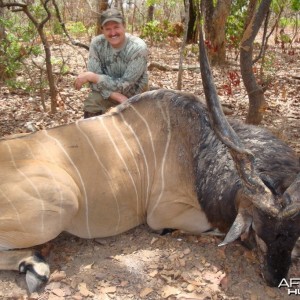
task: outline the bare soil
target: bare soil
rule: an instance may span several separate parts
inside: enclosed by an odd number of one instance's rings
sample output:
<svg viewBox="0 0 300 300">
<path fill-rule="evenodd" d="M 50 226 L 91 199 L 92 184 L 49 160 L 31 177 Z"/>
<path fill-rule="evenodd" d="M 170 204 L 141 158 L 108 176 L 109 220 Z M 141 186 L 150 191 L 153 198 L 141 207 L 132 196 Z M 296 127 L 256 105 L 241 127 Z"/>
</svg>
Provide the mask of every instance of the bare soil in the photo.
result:
<svg viewBox="0 0 300 300">
<path fill-rule="evenodd" d="M 161 236 L 151 231 L 148 227 L 144 225 L 118 236 L 93 240 L 84 240 L 64 233 L 51 243 L 53 248 L 49 257 L 52 273 L 50 281 L 41 292 L 32 294 L 30 298 L 27 298 L 24 275 L 9 271 L 1 272 L 0 277 L 0 295 L 2 299 L 150 299 L 182 299 L 298 299 L 297 296 L 288 296 L 286 289 L 271 288 L 266 286 L 260 274 L 260 268 L 256 252 L 247 250 L 238 241 L 222 248 L 218 247 L 220 237 L 208 236 L 192 236 L 176 232 L 169 235 Z M 299 277 L 299 263 L 295 263 L 291 270 L 291 277 Z"/>
<path fill-rule="evenodd" d="M 299 296 L 289 296 L 286 288 L 279 289 L 267 287 L 260 273 L 260 265 L 256 251 L 247 250 L 238 241 L 224 247 L 217 247 L 223 237 L 205 235 L 201 236 L 190 236 L 177 231 L 163 236 L 151 231 L 146 224 L 118 236 L 101 239 L 85 240 L 64 233 L 49 243 L 51 249 L 48 259 L 51 266 L 51 279 L 40 293 L 27 294 L 24 275 L 9 271 L 1 271 L 0 276 L 0 299 L 40 299 L 47 300 L 70 299 L 166 299 L 170 300 L 197 299 L 249 299 L 253 300 L 266 299 L 300 299 Z M 82 101 L 88 92 L 87 88 L 80 91 L 74 91 L 73 84 L 76 74 L 85 69 L 84 59 L 88 56 L 82 49 L 80 55 L 74 47 L 53 44 L 52 48 L 54 54 L 64 47 L 64 55 L 71 65 L 70 72 L 60 79 L 60 95 L 64 103 L 63 108 L 53 115 L 48 111 L 43 111 L 39 96 L 26 94 L 21 91 L 13 92 L 4 86 L 0 86 L 0 135 L 4 136 L 12 133 L 29 132 L 33 127 L 38 130 L 72 122 L 82 117 Z M 300 75 L 300 54 L 298 45 L 292 54 L 279 48 L 274 48 L 273 70 L 269 70 L 272 81 L 266 96 L 269 105 L 262 126 L 268 127 L 300 153 L 300 81 L 294 77 Z M 248 109 L 247 95 L 241 83 L 234 85 L 230 80 L 229 71 L 238 71 L 233 52 L 230 57 L 231 64 L 221 69 L 213 70 L 221 101 L 228 106 L 233 117 L 244 120 Z M 173 39 L 170 43 L 150 48 L 150 61 L 171 65 L 178 65 L 178 56 L 179 42 Z M 177 71 L 162 71 L 155 68 L 149 72 L 151 84 L 160 87 L 176 89 Z M 203 92 L 199 73 L 194 70 L 183 72 L 183 89 L 201 96 Z M 187 51 L 184 65 L 197 65 L 197 55 L 191 50 Z M 295 261 L 290 271 L 290 277 L 300 277 L 299 261 Z M 228 85 L 231 85 L 232 93 L 228 95 Z"/>
</svg>

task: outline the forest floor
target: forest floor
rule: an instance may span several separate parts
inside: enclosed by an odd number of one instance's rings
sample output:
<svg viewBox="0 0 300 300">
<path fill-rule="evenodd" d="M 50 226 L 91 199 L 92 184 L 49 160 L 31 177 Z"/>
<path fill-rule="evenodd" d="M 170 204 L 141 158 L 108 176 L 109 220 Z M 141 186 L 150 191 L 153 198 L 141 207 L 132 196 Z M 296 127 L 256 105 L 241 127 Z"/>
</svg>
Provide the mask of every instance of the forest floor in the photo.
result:
<svg viewBox="0 0 300 300">
<path fill-rule="evenodd" d="M 222 237 L 204 235 L 200 236 L 187 235 L 177 231 L 163 236 L 153 233 L 146 224 L 118 236 L 101 239 L 85 240 L 64 233 L 51 242 L 51 252 L 48 258 L 51 268 L 51 278 L 43 290 L 37 293 L 27 295 L 24 275 L 9 271 L 1 271 L 0 276 L 0 299 L 39 299 L 47 300 L 70 299 L 167 299 L 171 300 L 198 299 L 249 299 L 253 300 L 278 299 L 300 299 L 300 296 L 289 296 L 286 288 L 279 289 L 267 287 L 260 273 L 260 266 L 256 250 L 248 251 L 238 241 L 221 248 L 217 245 L 222 241 Z M 82 117 L 82 103 L 88 92 L 88 87 L 76 92 L 73 86 L 75 76 L 85 69 L 87 52 L 66 44 L 53 43 L 51 49 L 54 56 L 63 56 L 70 68 L 67 74 L 57 78 L 61 97 L 63 104 L 56 114 L 50 114 L 48 102 L 46 112 L 41 105 L 41 95 L 29 95 L 21 90 L 12 92 L 5 85 L 0 85 L 0 137 L 15 133 L 30 132 L 34 128 L 39 130 L 73 122 Z M 278 45 L 274 45 L 268 49 L 268 62 L 264 74 L 269 77 L 270 84 L 265 94 L 268 105 L 262 125 L 267 127 L 284 140 L 300 155 L 300 45 L 296 43 L 292 49 L 288 48 L 284 50 Z M 230 63 L 222 68 L 215 68 L 213 72 L 221 101 L 230 109 L 231 117 L 245 120 L 248 108 L 248 98 L 243 86 L 235 53 L 231 51 L 228 59 Z M 200 74 L 198 69 L 193 67 L 198 65 L 195 47 L 188 46 L 185 52 L 184 65 L 193 68 L 183 72 L 182 90 L 203 96 Z M 163 44 L 150 47 L 150 63 L 171 66 L 178 66 L 180 41 L 173 38 Z M 178 71 L 167 70 L 163 71 L 153 67 L 149 72 L 151 85 L 162 88 L 176 89 Z M 290 277 L 300 277 L 300 261 L 295 261 L 290 269 Z M 39 82 L 39 74 L 31 73 L 32 82 Z M 260 72 L 260 66 L 256 66 L 256 72 Z"/>
</svg>

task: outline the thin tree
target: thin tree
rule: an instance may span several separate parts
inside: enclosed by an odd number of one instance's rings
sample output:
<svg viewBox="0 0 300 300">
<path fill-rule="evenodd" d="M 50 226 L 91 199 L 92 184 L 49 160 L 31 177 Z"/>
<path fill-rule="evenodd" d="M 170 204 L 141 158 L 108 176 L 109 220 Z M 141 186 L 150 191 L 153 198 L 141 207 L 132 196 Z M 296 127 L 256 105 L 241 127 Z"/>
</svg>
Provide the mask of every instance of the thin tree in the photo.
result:
<svg viewBox="0 0 300 300">
<path fill-rule="evenodd" d="M 187 35 L 189 19 L 189 14 L 190 10 L 189 5 L 189 0 L 186 0 L 185 3 L 185 20 L 186 20 L 183 39 L 180 52 L 179 69 L 178 73 L 177 88 L 179 90 L 181 90 L 182 84 L 182 78 L 183 68 L 182 66 L 183 62 L 184 50 L 186 45 L 187 39 Z"/>
<path fill-rule="evenodd" d="M 6 34 L 4 25 L 1 22 L 0 24 L 0 42 L 1 44 L 6 37 Z M 5 71 L 4 72 L 5 67 L 0 62 L 0 80 L 3 79 Z M 3 13 L 3 8 L 0 8 L 0 19 L 3 19 L 4 11 Z M 0 50 L 0 56 L 4 55 L 4 51 Z"/>
<path fill-rule="evenodd" d="M 44 48 L 45 56 L 46 70 L 49 87 L 50 92 L 51 104 L 51 112 L 55 114 L 58 101 L 58 92 L 56 87 L 52 69 L 51 56 L 50 45 L 44 30 L 46 23 L 50 20 L 51 16 L 49 5 L 51 4 L 51 0 L 41 0 L 40 3 L 43 8 L 44 8 L 45 12 L 45 16 L 39 21 L 34 15 L 31 11 L 30 5 L 22 2 L 12 2 L 0 1 L 0 8 L 6 8 L 10 9 L 14 12 L 22 11 L 29 19 L 35 27 L 38 33 Z"/>
<path fill-rule="evenodd" d="M 189 44 L 197 43 L 198 36 L 196 23 L 197 17 L 197 8 L 199 0 L 187 0 L 189 1 L 184 1 L 185 9 L 186 11 L 187 7 L 186 9 L 187 6 L 189 10 L 189 19 L 187 20 L 185 20 L 185 24 L 187 24 L 187 35 L 186 42 Z"/>
<path fill-rule="evenodd" d="M 89 46 L 80 42 L 76 40 L 74 40 L 72 36 L 71 37 L 68 31 L 63 20 L 58 6 L 56 0 L 52 0 L 55 9 L 55 13 L 58 20 L 62 29 L 66 36 L 73 45 L 76 46 L 81 47 L 87 50 L 89 50 Z"/>
<path fill-rule="evenodd" d="M 109 4 L 108 2 L 110 1 L 106 0 L 99 0 L 98 3 L 98 11 L 99 15 L 104 11 L 109 8 Z M 97 23 L 96 31 L 96 35 L 98 35 L 102 33 L 102 30 L 101 25 L 98 21 Z"/>
<path fill-rule="evenodd" d="M 242 38 L 240 49 L 240 65 L 242 78 L 248 95 L 249 101 L 249 107 L 248 114 L 246 120 L 247 123 L 255 124 L 259 124 L 261 122 L 266 105 L 263 88 L 257 82 L 253 70 L 253 44 L 256 36 L 269 10 L 270 6 L 272 0 L 262 0 L 260 4 L 256 9 L 246 28 Z"/>
<path fill-rule="evenodd" d="M 154 20 L 154 14 L 155 6 L 152 4 L 148 6 L 147 13 L 147 22 L 150 22 Z"/>
<path fill-rule="evenodd" d="M 215 5 L 215 1 L 211 0 L 203 0 L 204 11 L 205 19 L 205 37 L 207 45 L 208 53 L 210 60 L 212 65 L 221 65 L 225 63 L 226 57 L 226 48 L 225 25 L 228 17 L 230 13 L 231 5 L 231 0 L 218 0 Z"/>
<path fill-rule="evenodd" d="M 0 24 L 0 42 L 2 38 L 3 39 L 4 39 L 6 35 L 5 30 L 5 28 L 3 24 L 1 22 Z M 4 15 L 4 12 L 2 6 L 0 9 L 0 19 L 3 19 Z"/>
</svg>

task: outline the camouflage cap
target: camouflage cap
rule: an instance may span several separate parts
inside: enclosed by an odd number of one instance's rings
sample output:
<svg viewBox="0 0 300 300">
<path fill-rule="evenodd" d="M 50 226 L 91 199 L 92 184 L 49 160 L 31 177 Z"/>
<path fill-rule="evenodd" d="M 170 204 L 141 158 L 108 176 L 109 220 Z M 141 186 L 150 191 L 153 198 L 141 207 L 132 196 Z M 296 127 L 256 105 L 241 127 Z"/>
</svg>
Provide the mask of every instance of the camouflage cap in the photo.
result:
<svg viewBox="0 0 300 300">
<path fill-rule="evenodd" d="M 124 23 L 124 19 L 120 12 L 117 9 L 111 8 L 106 10 L 100 15 L 100 23 L 102 27 L 105 23 L 106 23 L 110 21 L 114 21 L 120 23 Z"/>
</svg>

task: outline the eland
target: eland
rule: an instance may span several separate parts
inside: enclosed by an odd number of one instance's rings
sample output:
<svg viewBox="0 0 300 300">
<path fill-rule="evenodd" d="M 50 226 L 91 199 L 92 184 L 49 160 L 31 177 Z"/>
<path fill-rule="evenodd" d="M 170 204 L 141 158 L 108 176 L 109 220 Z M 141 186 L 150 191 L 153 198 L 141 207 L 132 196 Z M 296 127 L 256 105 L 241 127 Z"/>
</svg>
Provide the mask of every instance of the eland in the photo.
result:
<svg viewBox="0 0 300 300">
<path fill-rule="evenodd" d="M 264 266 L 262 273 L 268 285 L 275 286 L 287 275 L 291 262 L 291 253 L 300 234 L 300 172 L 299 159 L 292 149 L 265 129 L 235 121 L 227 121 L 220 108 L 206 56 L 201 54 L 201 65 L 204 88 L 208 106 L 192 94 L 169 90 L 160 90 L 148 92 L 133 97 L 104 115 L 19 137 L 2 140 L 0 144 L 0 165 L 1 169 L 0 190 L 0 270 L 17 270 L 26 273 L 26 281 L 30 292 L 37 290 L 49 278 L 50 268 L 42 257 L 29 248 L 48 242 L 64 231 L 82 238 L 96 238 L 117 235 L 146 222 L 154 231 L 166 228 L 179 229 L 196 235 L 217 228 L 226 234 L 221 246 L 240 238 L 245 241 L 254 236 L 262 251 Z"/>
</svg>

